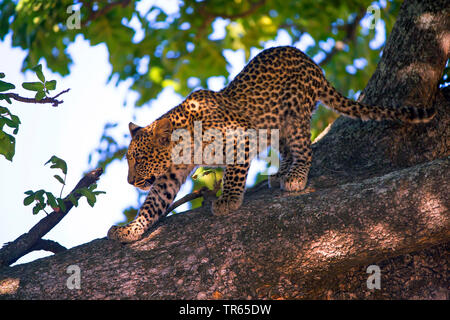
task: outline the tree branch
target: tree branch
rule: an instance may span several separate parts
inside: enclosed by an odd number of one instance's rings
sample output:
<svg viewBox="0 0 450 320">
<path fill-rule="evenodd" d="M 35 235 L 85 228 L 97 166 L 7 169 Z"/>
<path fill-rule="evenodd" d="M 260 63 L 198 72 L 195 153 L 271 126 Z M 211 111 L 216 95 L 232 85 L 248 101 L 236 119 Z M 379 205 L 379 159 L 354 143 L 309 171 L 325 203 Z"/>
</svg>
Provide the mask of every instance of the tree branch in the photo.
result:
<svg viewBox="0 0 450 320">
<path fill-rule="evenodd" d="M 103 299 L 107 298 L 164 299 L 260 298 L 413 299 L 448 298 L 448 281 L 450 237 L 450 154 L 450 107 L 449 92 L 437 86 L 450 51 L 448 36 L 448 0 L 409 0 L 404 2 L 376 72 L 366 88 L 363 102 L 373 105 L 397 106 L 416 97 L 419 104 L 433 103 L 438 112 L 434 120 L 427 124 L 405 125 L 390 121 L 375 122 L 338 118 L 326 135 L 313 145 L 313 159 L 307 187 L 317 190 L 309 193 L 287 194 L 277 190 L 261 189 L 245 198 L 243 205 L 238 211 L 228 216 L 211 216 L 207 208 L 200 208 L 185 214 L 172 215 L 156 226 L 140 241 L 125 245 L 105 239 L 98 239 L 58 255 L 0 270 L 0 298 L 23 299 Z M 367 291 L 367 265 L 379 265 L 382 275 L 382 290 Z M 82 270 L 81 290 L 67 290 L 67 266 L 75 264 Z"/>
<path fill-rule="evenodd" d="M 40 239 L 51 230 L 54 226 L 60 222 L 71 209 L 73 207 L 73 203 L 68 199 L 72 194 L 78 200 L 81 196 L 77 191 L 78 189 L 89 186 L 97 181 L 103 172 L 103 168 L 98 168 L 87 173 L 77 184 L 68 196 L 63 200 L 66 207 L 66 211 L 62 212 L 58 209 L 49 214 L 42 219 L 26 233 L 22 235 L 12 242 L 7 243 L 0 251 L 0 267 L 11 265 L 27 253 L 33 251 L 35 246 L 40 247 L 46 246 L 48 248 L 50 243 L 47 241 L 43 242 L 39 242 Z M 52 249 L 57 248 L 58 251 L 62 248 L 52 244 Z"/>
<path fill-rule="evenodd" d="M 232 215 L 218 217 L 212 216 L 202 207 L 192 212 L 168 217 L 141 240 L 132 244 L 124 245 L 105 239 L 100 239 L 65 252 L 64 256 L 52 256 L 26 264 L 0 270 L 0 283 L 9 279 L 18 279 L 18 289 L 8 297 L 16 299 L 80 299 L 119 298 L 150 299 L 183 299 L 212 298 L 217 291 L 224 298 L 286 298 L 312 297 L 329 292 L 328 286 L 316 287 L 325 279 L 333 279 L 346 270 L 368 265 L 403 254 L 444 243 L 450 239 L 450 212 L 448 207 L 450 190 L 450 159 L 446 158 L 392 172 L 386 175 L 295 196 L 265 188 L 247 198 L 242 208 Z M 83 274 L 81 290 L 66 290 L 67 265 L 76 263 Z M 383 268 L 383 294 L 396 294 L 386 291 L 388 267 Z"/>
<path fill-rule="evenodd" d="M 58 94 L 53 97 L 46 97 L 40 100 L 34 99 L 36 98 L 31 98 L 23 97 L 15 93 L 4 93 L 4 95 L 6 95 L 10 98 L 20 102 L 31 103 L 37 103 L 42 104 L 51 103 L 53 107 L 57 107 L 57 106 L 65 101 L 61 100 L 57 100 L 56 98 L 70 90 L 70 88 L 62 91 Z"/>
<path fill-rule="evenodd" d="M 33 251 L 37 251 L 42 250 L 51 252 L 56 254 L 67 250 L 67 248 L 66 248 L 57 242 L 55 241 L 43 239 L 39 239 L 24 255 L 29 253 Z"/>
<path fill-rule="evenodd" d="M 167 215 L 178 207 L 186 203 L 202 197 L 204 197 L 203 206 L 208 206 L 211 201 L 217 199 L 216 194 L 220 190 L 221 182 L 217 181 L 212 191 L 208 187 L 203 187 L 200 189 L 196 190 L 171 204 L 167 210 L 165 214 L 162 215 L 160 219 L 162 219 L 167 216 Z M 267 185 L 267 179 L 258 183 L 245 191 L 245 195 L 247 196 L 261 189 L 262 187 Z"/>
<path fill-rule="evenodd" d="M 211 190 L 210 191 L 207 187 L 203 187 L 203 188 L 196 190 L 171 204 L 164 215 L 161 216 L 161 218 L 165 217 L 168 214 L 174 210 L 178 207 L 186 203 L 201 197 L 215 196 L 215 194 L 217 191 L 215 192 Z"/>
</svg>

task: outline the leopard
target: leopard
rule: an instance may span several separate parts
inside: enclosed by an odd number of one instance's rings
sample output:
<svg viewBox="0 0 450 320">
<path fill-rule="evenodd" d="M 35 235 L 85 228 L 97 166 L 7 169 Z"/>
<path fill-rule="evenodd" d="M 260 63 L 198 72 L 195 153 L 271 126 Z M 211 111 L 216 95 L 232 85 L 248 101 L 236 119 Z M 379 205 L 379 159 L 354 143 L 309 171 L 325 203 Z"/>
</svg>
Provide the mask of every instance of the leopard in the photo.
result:
<svg viewBox="0 0 450 320">
<path fill-rule="evenodd" d="M 158 221 L 174 200 L 182 185 L 198 166 L 216 166 L 224 168 L 222 180 L 222 194 L 210 205 L 213 215 L 227 215 L 239 209 L 243 203 L 246 181 L 252 157 L 248 136 L 244 136 L 239 143 L 235 140 L 231 145 L 244 152 L 242 157 L 237 162 L 238 152 L 231 152 L 233 161 L 225 163 L 215 163 L 201 158 L 191 162 L 174 161 L 173 150 L 182 144 L 187 147 L 181 155 L 191 159 L 195 148 L 205 148 L 214 140 L 219 142 L 222 138 L 206 139 L 186 138 L 173 139 L 174 133 L 184 129 L 190 136 L 195 133 L 195 128 L 200 122 L 202 134 L 214 129 L 224 136 L 231 130 L 278 130 L 278 153 L 281 160 L 277 173 L 269 177 L 269 187 L 291 192 L 297 192 L 305 189 L 312 160 L 310 120 L 316 105 L 320 101 L 328 107 L 347 117 L 364 120 L 390 120 L 412 123 L 429 122 L 436 113 L 433 107 L 423 108 L 412 106 L 391 107 L 367 105 L 344 96 L 335 89 L 325 77 L 321 68 L 301 50 L 292 46 L 280 46 L 266 49 L 257 54 L 231 82 L 220 91 L 201 89 L 195 90 L 188 95 L 185 100 L 149 125 L 142 127 L 130 122 L 129 127 L 131 139 L 126 155 L 128 166 L 128 183 L 148 193 L 134 220 L 125 226 L 112 226 L 108 232 L 108 238 L 126 243 L 141 239 L 146 231 Z M 223 149 L 216 152 L 226 152 L 229 147 L 222 142 Z"/>
</svg>

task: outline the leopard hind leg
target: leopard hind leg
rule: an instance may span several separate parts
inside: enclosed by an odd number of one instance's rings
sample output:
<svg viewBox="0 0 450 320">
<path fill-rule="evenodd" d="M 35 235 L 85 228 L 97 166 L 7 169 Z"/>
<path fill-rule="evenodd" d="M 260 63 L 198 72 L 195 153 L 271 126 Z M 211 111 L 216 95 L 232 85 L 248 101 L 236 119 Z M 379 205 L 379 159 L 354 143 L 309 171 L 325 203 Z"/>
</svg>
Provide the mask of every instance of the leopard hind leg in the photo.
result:
<svg viewBox="0 0 450 320">
<path fill-rule="evenodd" d="M 291 163 L 288 171 L 281 179 L 281 189 L 288 191 L 300 191 L 305 188 L 312 159 L 312 155 L 309 120 L 304 119 L 303 121 L 299 121 L 288 128 L 288 133 L 286 136 L 286 145 L 291 156 Z"/>
<path fill-rule="evenodd" d="M 269 187 L 275 189 L 279 189 L 281 186 L 281 182 L 283 178 L 287 175 L 292 164 L 292 156 L 286 144 L 285 139 L 280 139 L 279 151 L 281 159 L 280 166 L 277 173 L 273 175 L 270 175 L 269 177 L 268 184 L 269 182 Z"/>
</svg>

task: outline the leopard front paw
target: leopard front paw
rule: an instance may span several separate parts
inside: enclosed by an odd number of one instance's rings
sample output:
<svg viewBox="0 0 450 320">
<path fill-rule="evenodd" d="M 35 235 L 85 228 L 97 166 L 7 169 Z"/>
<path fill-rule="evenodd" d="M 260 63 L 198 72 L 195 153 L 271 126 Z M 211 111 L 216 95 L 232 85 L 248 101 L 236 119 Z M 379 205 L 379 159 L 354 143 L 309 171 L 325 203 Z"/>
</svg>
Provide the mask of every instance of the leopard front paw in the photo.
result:
<svg viewBox="0 0 450 320">
<path fill-rule="evenodd" d="M 307 177 L 298 177 L 287 175 L 287 176 L 282 178 L 281 181 L 281 189 L 287 191 L 294 192 L 304 190 L 307 182 Z"/>
<path fill-rule="evenodd" d="M 128 243 L 136 241 L 142 238 L 142 236 L 144 232 L 144 230 L 138 228 L 127 226 L 112 226 L 109 230 L 107 234 L 107 239 L 118 241 L 122 243 Z"/>
<path fill-rule="evenodd" d="M 212 213 L 215 215 L 226 215 L 235 211 L 240 207 L 243 201 L 243 197 L 235 198 L 226 198 L 221 196 L 216 200 L 212 202 Z"/>
</svg>

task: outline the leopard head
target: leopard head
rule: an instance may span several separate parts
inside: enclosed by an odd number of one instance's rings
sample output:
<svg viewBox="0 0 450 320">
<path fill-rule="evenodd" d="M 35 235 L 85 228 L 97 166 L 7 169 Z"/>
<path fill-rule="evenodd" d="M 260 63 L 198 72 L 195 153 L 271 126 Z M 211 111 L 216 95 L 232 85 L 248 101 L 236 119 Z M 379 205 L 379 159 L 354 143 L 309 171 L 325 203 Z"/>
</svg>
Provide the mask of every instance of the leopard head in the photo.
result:
<svg viewBox="0 0 450 320">
<path fill-rule="evenodd" d="M 126 155 L 128 163 L 128 182 L 133 185 L 143 190 L 148 190 L 158 176 L 168 172 L 172 163 L 171 152 L 172 148 L 171 144 L 172 122 L 168 119 L 164 118 L 154 122 L 146 127 L 140 127 L 130 122 L 129 128 L 132 139 L 128 148 Z"/>
</svg>

